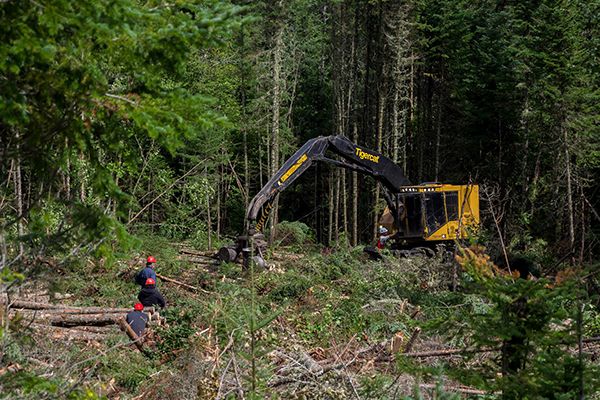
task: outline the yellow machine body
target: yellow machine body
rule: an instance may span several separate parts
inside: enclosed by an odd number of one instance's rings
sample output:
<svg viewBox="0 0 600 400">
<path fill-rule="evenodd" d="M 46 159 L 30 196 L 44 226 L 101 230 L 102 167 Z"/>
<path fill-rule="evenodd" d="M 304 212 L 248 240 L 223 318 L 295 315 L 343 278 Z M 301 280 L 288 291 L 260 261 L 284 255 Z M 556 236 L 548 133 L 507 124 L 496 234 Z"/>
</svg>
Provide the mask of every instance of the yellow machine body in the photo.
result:
<svg viewBox="0 0 600 400">
<path fill-rule="evenodd" d="M 443 241 L 465 238 L 478 229 L 480 220 L 479 209 L 479 186 L 474 184 L 464 185 L 459 185 L 432 183 L 403 187 L 400 193 L 396 195 L 400 203 L 404 205 L 404 209 L 399 212 L 399 226 L 395 226 L 391 212 L 387 206 L 379 222 L 399 239 L 409 242 L 422 241 L 428 242 Z"/>
</svg>

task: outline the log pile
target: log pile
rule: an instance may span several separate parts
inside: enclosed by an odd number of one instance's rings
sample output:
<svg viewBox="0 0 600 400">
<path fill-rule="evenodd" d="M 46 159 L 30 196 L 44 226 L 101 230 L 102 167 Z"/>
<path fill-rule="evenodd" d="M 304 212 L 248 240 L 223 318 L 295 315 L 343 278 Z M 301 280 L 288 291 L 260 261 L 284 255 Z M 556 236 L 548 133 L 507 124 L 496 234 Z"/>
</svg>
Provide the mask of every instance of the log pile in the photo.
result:
<svg viewBox="0 0 600 400">
<path fill-rule="evenodd" d="M 7 299 L 0 299 L 0 306 L 8 310 L 6 314 L 10 320 L 38 334 L 43 334 L 55 340 L 100 341 L 104 341 L 111 335 L 118 334 L 120 322 L 131 309 L 127 308 L 95 307 L 79 307 L 22 300 L 11 300 L 7 305 Z M 147 307 L 143 310 L 149 315 L 149 321 L 160 322 L 160 316 L 153 307 Z M 136 342 L 137 347 L 141 347 L 141 342 Z"/>
</svg>

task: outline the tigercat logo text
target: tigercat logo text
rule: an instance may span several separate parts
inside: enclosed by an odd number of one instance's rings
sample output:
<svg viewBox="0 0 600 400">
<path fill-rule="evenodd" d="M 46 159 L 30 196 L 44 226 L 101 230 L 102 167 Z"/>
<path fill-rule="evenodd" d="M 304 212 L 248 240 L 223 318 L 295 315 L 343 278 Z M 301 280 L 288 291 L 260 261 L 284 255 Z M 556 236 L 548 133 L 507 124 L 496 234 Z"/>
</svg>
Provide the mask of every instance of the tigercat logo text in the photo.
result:
<svg viewBox="0 0 600 400">
<path fill-rule="evenodd" d="M 280 179 L 278 183 L 281 185 L 307 160 L 307 155 L 303 154 L 299 160 L 287 170 L 283 176 Z"/>
<path fill-rule="evenodd" d="M 361 149 L 357 147 L 356 150 L 356 156 L 357 156 L 361 159 L 366 159 L 375 163 L 379 163 L 379 160 L 380 156 L 378 156 L 365 152 Z"/>
</svg>

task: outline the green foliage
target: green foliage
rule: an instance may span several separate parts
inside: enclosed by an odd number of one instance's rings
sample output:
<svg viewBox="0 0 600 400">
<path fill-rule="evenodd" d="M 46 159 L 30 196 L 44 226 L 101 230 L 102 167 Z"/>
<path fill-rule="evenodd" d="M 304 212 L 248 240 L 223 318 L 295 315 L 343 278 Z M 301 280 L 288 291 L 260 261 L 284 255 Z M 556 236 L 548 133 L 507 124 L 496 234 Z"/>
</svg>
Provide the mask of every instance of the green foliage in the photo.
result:
<svg viewBox="0 0 600 400">
<path fill-rule="evenodd" d="M 33 4 L 5 2 L 0 5 L 0 19 L 5 22 L 0 29 L 0 77 L 0 131 L 7 140 L 3 149 L 2 166 L 18 161 L 22 174 L 23 185 L 36 186 L 29 194 L 24 215 L 9 214 L 2 221 L 3 230 L 19 221 L 26 222 L 27 237 L 17 239 L 25 243 L 32 254 L 41 248 L 57 251 L 84 243 L 99 256 L 111 258 L 114 240 L 126 247 L 132 244 L 124 223 L 133 216 L 128 188 L 134 193 L 146 179 L 145 175 L 131 181 L 131 175 L 151 164 L 146 154 L 155 155 L 159 147 L 170 155 L 214 126 L 227 127 L 223 115 L 214 110 L 214 103 L 206 91 L 190 90 L 184 83 L 186 67 L 194 55 L 206 48 L 221 46 L 240 20 L 236 15 L 240 9 L 232 4 L 215 1 L 183 1 L 175 5 L 144 3 L 129 0 L 72 2 L 61 0 L 48 0 Z M 142 151 L 142 144 L 150 144 L 150 152 Z"/>
<path fill-rule="evenodd" d="M 275 286 L 269 290 L 268 295 L 272 301 L 280 304 L 291 299 L 297 299 L 306 294 L 308 289 L 312 286 L 313 282 L 306 276 L 294 271 L 287 272 L 275 282 Z"/>
<path fill-rule="evenodd" d="M 593 390 L 599 383 L 594 377 L 597 367 L 567 351 L 565 347 L 576 346 L 578 336 L 583 333 L 577 329 L 578 308 L 585 295 L 574 280 L 564 280 L 554 284 L 544 279 L 534 280 L 522 279 L 501 270 L 491 262 L 481 248 L 465 249 L 459 260 L 466 272 L 465 290 L 484 301 L 484 307 L 465 304 L 456 309 L 453 316 L 445 316 L 438 328 L 449 337 L 462 337 L 469 346 L 476 348 L 501 348 L 501 356 L 497 362 L 471 365 L 468 370 L 462 369 L 453 374 L 467 384 L 491 391 L 500 391 L 508 398 L 548 398 L 560 393 L 568 398 L 575 397 L 579 389 L 579 379 L 585 379 L 587 390 Z"/>
<path fill-rule="evenodd" d="M 20 398 L 35 398 L 48 397 L 63 398 L 71 400 L 82 400 L 87 399 L 92 400 L 100 398 L 94 392 L 88 389 L 76 388 L 71 388 L 68 382 L 56 379 L 41 377 L 25 371 L 19 371 L 21 372 L 4 374 L 0 379 L 0 384 L 4 389 L 3 394 L 9 396 L 14 396 Z"/>
<path fill-rule="evenodd" d="M 290 245 L 301 245 L 314 242 L 314 234 L 309 226 L 299 221 L 287 222 L 289 221 L 283 221 L 275 226 L 276 233 L 276 239 L 279 245 L 289 246 Z"/>
<path fill-rule="evenodd" d="M 158 345 L 158 350 L 160 354 L 167 354 L 177 349 L 186 349 L 189 345 L 189 338 L 195 331 L 191 323 L 195 321 L 196 313 L 196 309 L 189 304 L 185 307 L 170 307 L 165 309 L 161 314 L 166 316 L 168 327 L 157 329 L 157 333 L 161 339 Z"/>
</svg>

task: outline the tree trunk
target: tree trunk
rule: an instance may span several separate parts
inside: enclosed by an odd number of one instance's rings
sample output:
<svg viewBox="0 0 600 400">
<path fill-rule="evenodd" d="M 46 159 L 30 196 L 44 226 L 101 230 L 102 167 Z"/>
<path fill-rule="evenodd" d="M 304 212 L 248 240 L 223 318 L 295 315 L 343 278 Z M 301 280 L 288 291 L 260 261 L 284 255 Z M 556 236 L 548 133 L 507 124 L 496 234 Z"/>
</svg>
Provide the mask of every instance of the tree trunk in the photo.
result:
<svg viewBox="0 0 600 400">
<path fill-rule="evenodd" d="M 245 60 L 246 53 L 245 44 L 244 26 L 242 25 L 240 29 L 240 46 L 241 56 L 240 69 L 240 85 L 241 107 L 241 113 L 242 117 L 241 124 L 241 128 L 243 136 L 244 175 L 244 209 L 248 209 L 249 199 L 249 180 L 250 182 L 249 173 L 248 151 L 247 132 L 247 106 L 246 83 L 247 73 L 246 75 Z"/>
<path fill-rule="evenodd" d="M 347 196 L 346 175 L 346 171 L 345 169 L 341 171 L 342 177 L 341 187 L 342 189 L 342 217 L 343 231 L 346 237 L 345 239 L 348 240 L 347 234 L 348 232 L 347 203 Z"/>
<path fill-rule="evenodd" d="M 567 183 L 567 195 L 568 217 L 568 223 L 570 250 L 572 251 L 574 247 L 575 238 L 574 219 L 574 212 L 572 190 L 572 186 L 571 165 L 570 158 L 568 137 L 567 130 L 563 123 L 561 127 L 563 135 L 564 145 L 565 162 Z"/>
<path fill-rule="evenodd" d="M 212 250 L 212 221 L 211 217 L 210 196 L 210 192 L 207 187 L 206 192 L 206 201 L 207 223 L 207 242 L 208 250 Z M 206 180 L 208 183 L 208 178 L 207 169 L 205 169 L 205 174 Z"/>
<path fill-rule="evenodd" d="M 80 193 L 79 199 L 83 204 L 85 202 L 87 198 L 85 182 L 85 177 L 84 166 L 86 165 L 84 162 L 84 156 L 82 152 L 80 152 L 79 155 L 79 171 L 78 171 L 80 183 L 79 191 Z"/>
<path fill-rule="evenodd" d="M 69 149 L 68 138 L 65 138 L 65 153 L 67 154 L 66 165 L 66 169 L 64 172 L 64 181 L 65 197 L 67 201 L 71 201 L 71 170 L 70 155 L 68 149 Z"/>
<path fill-rule="evenodd" d="M 223 177 L 223 172 L 224 166 L 219 164 L 218 169 L 219 173 L 217 178 L 216 203 L 216 231 L 217 239 L 220 240 L 221 224 L 221 196 Z"/>
<path fill-rule="evenodd" d="M 441 136 L 442 114 L 441 106 L 442 108 L 442 102 L 441 93 L 438 93 L 437 109 L 436 132 L 435 160 L 435 166 L 434 181 L 438 182 L 439 173 L 440 169 L 440 158 Z"/>
<path fill-rule="evenodd" d="M 17 155 L 14 161 L 15 168 L 14 169 L 14 177 L 15 193 L 17 217 L 17 227 L 19 239 L 18 238 L 19 256 L 24 255 L 24 246 L 22 241 L 24 234 L 23 211 L 22 179 L 21 172 L 20 138 L 20 134 L 18 130 L 15 130 L 16 148 L 16 153 Z"/>
<path fill-rule="evenodd" d="M 335 203 L 335 241 L 337 242 L 339 239 L 339 234 L 340 226 L 339 228 L 340 212 L 340 200 L 341 192 L 340 194 L 341 175 L 341 171 L 338 169 L 336 169 L 335 174 Z"/>
<path fill-rule="evenodd" d="M 283 28 L 279 27 L 276 33 L 275 38 L 273 65 L 272 122 L 271 157 L 271 168 L 270 175 L 273 176 L 279 168 L 279 147 L 280 125 L 280 92 L 283 44 Z M 278 195 L 273 202 L 273 208 L 270 221 L 270 233 L 269 242 L 272 243 L 275 236 L 275 226 L 278 222 Z"/>
<path fill-rule="evenodd" d="M 359 195 L 358 186 L 358 174 L 355 170 L 352 173 L 352 245 L 355 246 L 358 244 L 358 193 Z M 353 124 L 353 141 L 356 143 L 358 137 L 357 126 L 356 121 Z"/>
<path fill-rule="evenodd" d="M 377 134 L 377 151 L 382 154 L 383 130 L 383 125 L 384 111 L 386 99 L 384 94 L 382 93 L 385 89 L 386 82 L 384 78 L 383 86 L 380 90 L 379 101 L 378 113 L 377 117 L 378 119 Z M 379 212 L 380 184 L 375 185 L 374 205 L 373 228 L 373 237 L 377 237 L 377 232 L 379 217 Z"/>
<path fill-rule="evenodd" d="M 333 173 L 332 169 L 329 174 L 329 212 L 328 235 L 328 245 L 331 246 L 333 238 L 334 220 L 333 221 L 334 215 L 334 194 Z"/>
</svg>

